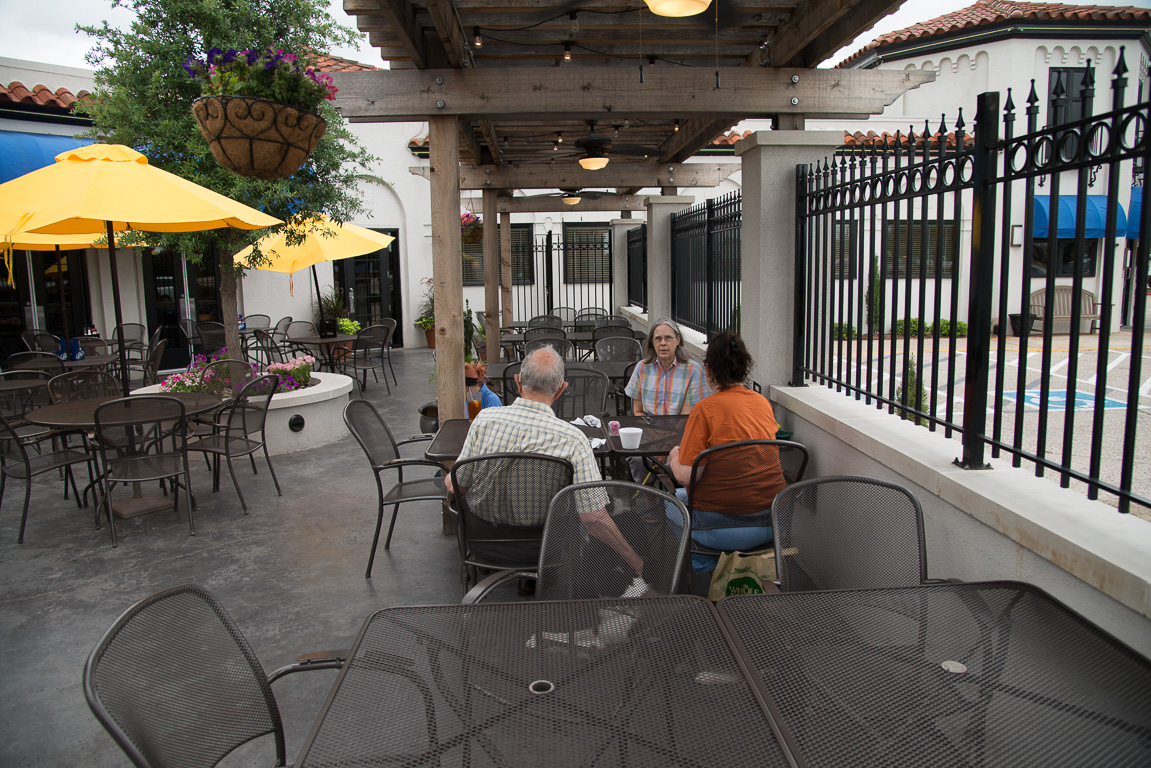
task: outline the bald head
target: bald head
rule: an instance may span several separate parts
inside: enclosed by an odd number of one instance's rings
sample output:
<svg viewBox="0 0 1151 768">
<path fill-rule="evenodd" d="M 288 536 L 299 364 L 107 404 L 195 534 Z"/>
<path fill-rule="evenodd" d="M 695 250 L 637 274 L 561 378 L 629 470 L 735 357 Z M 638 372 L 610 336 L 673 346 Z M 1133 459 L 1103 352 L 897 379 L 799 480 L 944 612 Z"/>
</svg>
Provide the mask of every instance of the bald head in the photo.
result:
<svg viewBox="0 0 1151 768">
<path fill-rule="evenodd" d="M 536 394 L 551 397 L 555 396 L 564 383 L 565 375 L 564 361 L 554 348 L 546 345 L 533 350 L 525 357 L 518 375 L 521 392 L 531 391 Z"/>
</svg>

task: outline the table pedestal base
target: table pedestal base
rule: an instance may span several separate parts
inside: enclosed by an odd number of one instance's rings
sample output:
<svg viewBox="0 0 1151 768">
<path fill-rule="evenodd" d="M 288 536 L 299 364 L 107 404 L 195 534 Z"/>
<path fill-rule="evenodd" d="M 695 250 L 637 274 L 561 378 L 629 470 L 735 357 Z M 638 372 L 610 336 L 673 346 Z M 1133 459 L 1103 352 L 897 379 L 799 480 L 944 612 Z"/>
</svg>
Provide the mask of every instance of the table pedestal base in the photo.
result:
<svg viewBox="0 0 1151 768">
<path fill-rule="evenodd" d="M 171 509 L 172 505 L 171 499 L 155 495 L 140 495 L 129 498 L 115 499 L 112 503 L 112 511 L 117 517 L 127 519 L 167 509 Z"/>
</svg>

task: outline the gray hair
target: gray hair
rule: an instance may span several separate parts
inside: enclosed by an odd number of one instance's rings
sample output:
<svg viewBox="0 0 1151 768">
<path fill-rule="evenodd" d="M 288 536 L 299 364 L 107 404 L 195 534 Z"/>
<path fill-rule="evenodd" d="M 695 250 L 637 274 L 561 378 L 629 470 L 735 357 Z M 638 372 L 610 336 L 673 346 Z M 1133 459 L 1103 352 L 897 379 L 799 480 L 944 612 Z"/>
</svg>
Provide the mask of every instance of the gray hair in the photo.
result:
<svg viewBox="0 0 1151 768">
<path fill-rule="evenodd" d="M 675 352 L 676 359 L 682 363 L 687 362 L 688 357 L 683 345 L 683 337 L 679 325 L 669 317 L 660 317 L 651 323 L 644 345 L 644 361 L 649 363 L 657 360 L 657 354 L 654 345 L 655 330 L 661 325 L 665 325 L 672 329 L 677 339 L 677 346 Z"/>
<path fill-rule="evenodd" d="M 554 395 L 563 385 L 565 378 L 565 368 L 563 359 L 553 347 L 545 345 L 533 350 L 525 357 L 520 370 L 520 386 L 522 390 L 531 390 L 538 393 L 549 395 Z"/>
</svg>

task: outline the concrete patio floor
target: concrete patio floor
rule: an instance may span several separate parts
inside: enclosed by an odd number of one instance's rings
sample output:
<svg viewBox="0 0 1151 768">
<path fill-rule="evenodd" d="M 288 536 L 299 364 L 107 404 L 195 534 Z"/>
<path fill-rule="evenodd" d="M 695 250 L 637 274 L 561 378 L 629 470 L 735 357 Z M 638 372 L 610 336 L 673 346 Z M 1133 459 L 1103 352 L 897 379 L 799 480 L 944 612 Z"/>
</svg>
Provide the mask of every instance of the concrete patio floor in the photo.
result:
<svg viewBox="0 0 1151 768">
<path fill-rule="evenodd" d="M 160 588 L 190 582 L 205 586 L 221 600 L 269 671 L 303 653 L 349 647 L 364 619 L 374 610 L 393 605 L 454 603 L 461 595 L 456 541 L 442 535 L 439 504 L 421 503 L 402 505 L 390 553 L 379 549 L 371 581 L 363 577 L 375 520 L 376 488 L 360 446 L 349 436 L 327 447 L 273 458 L 284 494 L 279 498 L 263 463 L 256 477 L 245 463 L 239 477 L 251 510 L 245 517 L 225 472 L 220 493 L 211 494 L 211 475 L 200 456 L 192 456 L 192 482 L 198 498 L 195 536 L 189 536 L 183 507 L 117 523 L 119 546 L 113 549 L 107 525 L 95 531 L 91 508 L 81 509 L 61 497 L 61 484 L 51 472 L 34 483 L 25 544 L 16 544 L 23 488 L 10 483 L 0 515 L 0 643 L 0 766 L 123 766 L 129 762 L 88 710 L 80 685 L 85 658 L 112 621 L 134 601 Z M 417 407 L 431 398 L 434 361 L 426 349 L 393 352 L 398 385 L 389 397 L 383 384 L 370 381 L 365 396 L 376 404 L 399 439 L 418 432 Z M 286 725 L 289 763 L 296 756 L 337 672 L 319 671 L 290 676 L 274 686 Z M 269 740 L 237 756 L 230 765 L 269 765 L 275 752 Z"/>
</svg>

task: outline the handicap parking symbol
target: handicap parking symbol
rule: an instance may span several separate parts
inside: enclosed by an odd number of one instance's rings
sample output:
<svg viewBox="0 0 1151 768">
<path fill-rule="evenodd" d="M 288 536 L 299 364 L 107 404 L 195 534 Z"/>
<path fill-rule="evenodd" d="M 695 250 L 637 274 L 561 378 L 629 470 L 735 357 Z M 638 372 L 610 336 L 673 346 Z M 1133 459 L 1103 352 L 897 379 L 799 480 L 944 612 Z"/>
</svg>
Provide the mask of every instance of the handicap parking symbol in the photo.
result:
<svg viewBox="0 0 1151 768">
<path fill-rule="evenodd" d="M 1048 410 L 1066 410 L 1068 402 L 1066 390 L 1048 392 Z M 1093 411 L 1095 407 L 1095 397 L 1091 394 L 1076 392 L 1074 404 L 1074 410 L 1081 411 Z M 1042 390 L 1024 390 L 1023 401 L 1028 407 L 1038 410 L 1042 402 Z M 1124 402 L 1115 398 L 1104 398 L 1104 409 L 1122 409 L 1127 406 Z M 1004 392 L 1004 397 L 1011 400 L 1015 400 L 1015 393 Z"/>
</svg>

